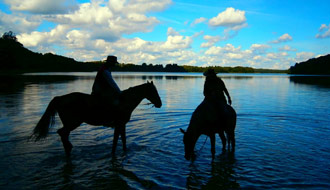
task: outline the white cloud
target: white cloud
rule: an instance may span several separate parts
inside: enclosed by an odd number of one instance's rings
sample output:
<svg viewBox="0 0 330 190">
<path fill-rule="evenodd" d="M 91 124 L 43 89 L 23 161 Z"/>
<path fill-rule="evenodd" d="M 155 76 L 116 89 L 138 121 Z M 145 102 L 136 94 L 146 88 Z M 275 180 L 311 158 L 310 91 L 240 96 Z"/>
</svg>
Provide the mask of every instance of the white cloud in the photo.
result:
<svg viewBox="0 0 330 190">
<path fill-rule="evenodd" d="M 201 23 L 206 21 L 207 19 L 203 17 L 201 17 L 196 19 L 195 19 L 191 25 L 192 26 L 194 26 Z"/>
<path fill-rule="evenodd" d="M 287 45 L 284 46 L 277 49 L 280 51 L 296 51 L 298 50 Z"/>
<path fill-rule="evenodd" d="M 263 44 L 252 44 L 249 49 L 243 50 L 240 46 L 236 47 L 231 44 L 227 44 L 223 47 L 217 46 L 213 46 L 208 49 L 204 53 L 206 57 L 205 57 L 208 61 L 204 66 L 216 65 L 223 66 L 244 66 L 258 68 L 283 69 L 289 69 L 290 65 L 294 63 L 290 55 L 286 52 L 271 52 L 272 48 L 271 46 Z"/>
<path fill-rule="evenodd" d="M 296 62 L 298 62 L 307 61 L 307 60 L 315 57 L 315 54 L 311 52 L 300 52 L 296 53 L 295 63 Z"/>
<path fill-rule="evenodd" d="M 246 21 L 247 20 L 245 16 L 245 11 L 237 10 L 231 7 L 229 7 L 224 11 L 220 13 L 215 17 L 211 18 L 208 23 L 210 27 L 225 27 L 224 31 L 224 35 L 221 38 L 222 41 L 226 40 L 233 37 L 237 35 L 238 31 L 245 27 L 249 26 L 248 25 Z M 212 44 L 208 42 L 202 45 L 206 47 Z"/>
<path fill-rule="evenodd" d="M 102 40 L 105 42 L 114 42 L 120 39 L 123 34 L 131 34 L 137 32 L 150 32 L 155 25 L 160 22 L 154 17 L 146 16 L 147 12 L 165 9 L 164 8 L 172 2 L 168 0 L 158 2 L 154 2 L 149 0 L 131 1 L 110 1 L 109 3 L 99 0 L 93 0 L 89 3 L 83 3 L 79 5 L 78 9 L 65 14 L 47 15 L 41 17 L 57 25 L 56 27 L 49 32 L 36 32 L 36 31 L 29 33 L 29 30 L 25 30 L 25 32 L 18 35 L 19 40 L 27 47 L 35 47 L 41 50 L 47 49 L 46 46 L 55 46 L 72 49 L 90 49 L 94 47 L 96 41 L 100 44 Z M 14 24 L 19 18 L 18 16 L 15 20 L 9 21 L 6 25 Z M 41 23 L 41 22 L 35 24 L 34 30 Z M 33 4 L 39 1 L 33 0 L 32 4 Z M 65 1 L 59 0 L 63 3 Z M 23 18 L 27 17 L 25 14 Z M 58 29 L 64 29 L 63 31 Z M 187 41 L 189 38 L 185 38 Z"/>
<path fill-rule="evenodd" d="M 278 52 L 272 52 L 272 46 L 264 44 L 252 44 L 249 48 L 244 50 L 239 46 L 228 44 L 221 46 L 216 46 L 217 42 L 225 40 L 234 36 L 242 28 L 247 26 L 247 24 L 244 11 L 229 8 L 210 20 L 209 25 L 215 27 L 224 27 L 224 31 L 223 35 L 204 35 L 202 39 L 206 40 L 199 46 L 206 48 L 198 51 L 192 48 L 193 43 L 199 43 L 200 38 L 196 37 L 203 35 L 204 31 L 199 32 L 193 31 L 189 31 L 192 36 L 188 36 L 181 34 L 172 27 L 168 27 L 163 41 L 150 41 L 137 37 L 126 37 L 126 34 L 131 34 L 141 32 L 148 32 L 152 31 L 154 26 L 161 22 L 157 18 L 148 14 L 152 11 L 160 11 L 166 8 L 172 1 L 133 0 L 129 1 L 113 0 L 109 2 L 101 0 L 93 0 L 89 3 L 80 4 L 78 8 L 66 13 L 50 14 L 51 10 L 48 10 L 48 15 L 27 14 L 23 12 L 17 11 L 10 15 L 0 12 L 0 29 L 7 31 L 9 26 L 14 26 L 12 30 L 16 33 L 15 27 L 21 29 L 17 36 L 19 41 L 25 46 L 35 51 L 44 53 L 50 51 L 74 58 L 81 61 L 102 60 L 109 54 L 117 55 L 120 62 L 139 64 L 143 63 L 164 64 L 172 63 L 201 66 L 213 65 L 226 66 L 248 66 L 268 68 L 280 68 L 287 69 L 294 60 L 304 57 L 303 53 L 297 54 L 297 59 L 290 58 L 287 52 L 293 51 L 291 47 L 285 46 Z M 56 26 L 49 31 L 41 32 L 34 31 L 45 19 Z M 200 17 L 193 22 L 196 24 L 206 22 L 205 17 Z M 288 39 L 283 35 L 278 39 L 284 41 Z M 327 26 L 321 26 L 322 32 L 325 31 Z M 25 10 L 33 13 L 32 8 Z M 61 0 L 58 2 L 65 2 Z"/>
<path fill-rule="evenodd" d="M 39 32 L 35 31 L 29 34 L 25 33 L 17 35 L 17 37 L 18 41 L 22 43 L 24 46 L 29 47 L 33 47 L 41 45 L 41 46 L 48 45 L 55 42 L 58 43 L 64 40 L 68 27 L 60 25 L 57 26 L 57 27 L 53 29 L 49 32 Z"/>
<path fill-rule="evenodd" d="M 224 53 L 237 53 L 241 51 L 241 47 L 240 46 L 236 48 L 231 44 L 227 44 L 223 47 L 217 46 L 213 46 L 211 47 L 207 50 L 205 52 L 206 55 L 218 55 Z"/>
<path fill-rule="evenodd" d="M 252 44 L 250 48 L 251 50 L 251 51 L 261 54 L 265 53 L 267 50 L 271 48 L 271 46 L 264 44 Z"/>
<path fill-rule="evenodd" d="M 169 36 L 167 37 L 167 41 L 163 44 L 161 45 L 161 49 L 165 50 L 166 51 L 174 51 L 176 50 L 190 48 L 191 46 L 192 41 L 191 37 L 187 37 L 177 35 L 175 36 Z"/>
<path fill-rule="evenodd" d="M 35 14 L 54 14 L 67 12 L 76 8 L 77 6 L 75 1 L 73 0 L 5 0 L 5 3 L 9 5 L 11 10 L 18 11 L 26 11 Z"/>
<path fill-rule="evenodd" d="M 204 40 L 208 41 L 206 42 L 201 44 L 201 47 L 206 48 L 213 46 L 213 45 L 221 40 L 221 37 L 219 36 L 214 36 L 206 35 L 202 38 L 204 38 Z"/>
<path fill-rule="evenodd" d="M 12 31 L 16 33 L 22 33 L 28 31 L 32 31 L 36 29 L 41 23 L 42 21 L 41 17 L 33 15 L 27 17 L 27 16 L 20 14 L 7 14 L 0 11 L 0 32 L 2 33 L 10 31 Z"/>
<path fill-rule="evenodd" d="M 320 28 L 319 27 L 319 31 L 321 31 L 325 30 L 329 28 L 326 24 L 322 24 Z M 329 24 L 329 26 L 330 26 L 330 25 Z"/>
<path fill-rule="evenodd" d="M 155 0 L 118 0 L 112 1 L 112 0 L 108 2 L 109 6 L 114 12 L 118 12 L 122 13 L 127 14 L 131 12 L 139 13 L 154 12 L 158 12 L 163 10 L 172 3 L 171 0 L 153 1 Z"/>
<path fill-rule="evenodd" d="M 242 26 L 246 25 L 246 22 L 245 11 L 237 10 L 239 9 L 235 10 L 234 8 L 230 7 L 224 11 L 220 13 L 215 17 L 211 18 L 209 21 L 209 25 L 215 27 L 221 26 L 225 27 L 234 28 L 237 30 L 242 28 Z"/>
<path fill-rule="evenodd" d="M 270 43 L 274 43 L 275 44 L 285 42 L 293 40 L 292 39 L 292 37 L 287 33 L 285 34 L 284 34 L 281 36 L 276 40 L 270 42 Z"/>
<path fill-rule="evenodd" d="M 320 28 L 319 27 L 319 32 L 316 36 L 316 38 L 321 38 L 319 39 L 325 38 L 329 38 L 330 36 L 330 24 L 327 26 L 326 24 L 322 24 Z"/>
<path fill-rule="evenodd" d="M 167 31 L 167 35 L 170 36 L 175 36 L 180 35 L 179 32 L 175 31 L 172 27 L 169 27 Z"/>
</svg>

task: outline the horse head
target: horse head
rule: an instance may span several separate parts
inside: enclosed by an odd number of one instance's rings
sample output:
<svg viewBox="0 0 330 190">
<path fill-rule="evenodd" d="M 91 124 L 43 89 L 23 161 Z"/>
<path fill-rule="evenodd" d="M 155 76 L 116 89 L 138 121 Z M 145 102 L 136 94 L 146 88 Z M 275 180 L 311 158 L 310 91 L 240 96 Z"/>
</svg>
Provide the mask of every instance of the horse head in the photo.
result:
<svg viewBox="0 0 330 190">
<path fill-rule="evenodd" d="M 184 134 L 183 139 L 184 146 L 185 148 L 185 156 L 184 156 L 186 160 L 190 160 L 190 159 L 194 160 L 195 158 L 194 149 L 196 141 L 195 139 L 194 141 L 193 135 L 192 135 L 189 133 L 180 128 L 180 131 Z"/>
<path fill-rule="evenodd" d="M 157 90 L 155 86 L 152 81 L 150 83 L 148 80 L 146 84 L 147 88 L 147 92 L 146 99 L 148 99 L 156 108 L 160 108 L 162 106 L 162 102 L 159 95 Z"/>
</svg>

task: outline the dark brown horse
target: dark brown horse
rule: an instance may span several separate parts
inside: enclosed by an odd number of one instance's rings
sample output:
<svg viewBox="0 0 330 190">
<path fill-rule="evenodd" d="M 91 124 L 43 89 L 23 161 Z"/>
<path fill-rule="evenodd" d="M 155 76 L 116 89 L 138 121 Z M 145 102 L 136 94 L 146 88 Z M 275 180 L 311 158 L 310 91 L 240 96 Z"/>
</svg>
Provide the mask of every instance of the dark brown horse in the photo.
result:
<svg viewBox="0 0 330 190">
<path fill-rule="evenodd" d="M 57 111 L 64 127 L 57 131 L 61 138 L 66 154 L 69 156 L 73 147 L 69 140 L 70 132 L 77 128 L 84 122 L 88 124 L 97 126 L 101 125 L 115 127 L 114 136 L 112 149 L 112 153 L 115 153 L 116 148 L 119 135 L 121 135 L 123 145 L 123 149 L 126 150 L 126 131 L 125 133 L 126 124 L 129 120 L 133 111 L 144 98 L 148 99 L 155 107 L 160 108 L 162 103 L 157 90 L 152 81 L 147 83 L 133 87 L 123 91 L 120 96 L 120 102 L 118 106 L 109 107 L 104 105 L 97 96 L 76 92 L 61 96 L 58 96 L 52 99 L 47 108 L 44 114 L 33 131 L 32 137 L 37 141 L 47 136 L 49 129 L 54 123 L 54 117 Z"/>
<path fill-rule="evenodd" d="M 226 132 L 228 143 L 228 148 L 230 151 L 230 145 L 232 145 L 232 151 L 236 150 L 235 149 L 235 134 L 234 132 L 236 124 L 236 112 L 230 105 L 224 104 L 224 111 L 219 112 L 219 108 L 215 106 L 218 105 L 209 100 L 205 99 L 203 101 L 196 109 L 193 113 L 191 118 L 190 123 L 186 131 L 180 128 L 180 131 L 185 134 L 183 140 L 185 148 L 185 158 L 188 160 L 195 157 L 194 152 L 194 148 L 197 141 L 199 137 L 203 134 L 209 136 L 211 141 L 211 147 L 212 159 L 215 155 L 215 134 L 218 133 L 222 141 L 223 146 L 223 150 L 226 150 L 226 138 L 223 132 Z"/>
</svg>

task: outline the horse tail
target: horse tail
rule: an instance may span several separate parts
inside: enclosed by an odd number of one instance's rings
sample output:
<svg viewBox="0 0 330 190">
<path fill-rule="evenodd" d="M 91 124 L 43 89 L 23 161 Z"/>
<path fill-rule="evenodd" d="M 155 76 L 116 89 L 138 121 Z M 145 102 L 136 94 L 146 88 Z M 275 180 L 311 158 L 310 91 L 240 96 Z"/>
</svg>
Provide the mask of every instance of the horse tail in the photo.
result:
<svg viewBox="0 0 330 190">
<path fill-rule="evenodd" d="M 49 130 L 49 129 L 55 122 L 55 116 L 56 112 L 57 112 L 55 107 L 58 99 L 58 97 L 56 97 L 52 99 L 47 108 L 45 112 L 37 124 L 33 131 L 33 133 L 31 137 L 36 141 L 38 141 L 42 139 L 47 137 Z"/>
</svg>

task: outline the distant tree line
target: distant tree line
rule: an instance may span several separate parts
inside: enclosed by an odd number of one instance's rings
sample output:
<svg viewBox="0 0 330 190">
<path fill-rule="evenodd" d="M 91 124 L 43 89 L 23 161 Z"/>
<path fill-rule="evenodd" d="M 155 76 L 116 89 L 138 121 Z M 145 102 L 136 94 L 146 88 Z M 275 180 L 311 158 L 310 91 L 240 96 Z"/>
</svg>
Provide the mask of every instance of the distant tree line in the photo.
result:
<svg viewBox="0 0 330 190">
<path fill-rule="evenodd" d="M 290 73 L 293 74 L 315 74 L 326 75 L 330 75 L 330 54 L 316 58 L 309 59 L 309 60 L 304 62 L 298 63 L 297 62 L 294 66 L 290 67 Z"/>
<path fill-rule="evenodd" d="M 78 62 L 73 59 L 58 55 L 55 55 L 51 53 L 42 54 L 33 52 L 24 47 L 21 43 L 18 42 L 13 32 L 6 32 L 0 39 L 0 71 L 5 72 L 5 71 L 28 72 L 38 72 L 61 71 L 86 71 L 97 70 L 98 65 Z"/>
<path fill-rule="evenodd" d="M 50 53 L 42 54 L 33 52 L 24 47 L 17 39 L 13 32 L 11 31 L 4 33 L 0 40 L 0 74 L 11 72 L 15 73 L 32 72 L 73 72 L 96 71 L 105 61 L 81 62 L 75 61 L 74 59 Z M 223 67 L 217 66 L 205 67 L 189 66 L 185 65 L 181 66 L 175 63 L 165 65 L 157 64 L 155 65 L 151 63 L 150 64 L 144 63 L 141 65 L 137 65 L 130 63 L 122 63 L 115 67 L 113 71 L 128 71 L 151 72 L 203 72 L 209 68 L 213 68 L 218 73 L 243 73 L 266 72 L 287 72 L 283 70 L 255 69 L 250 67 Z"/>
</svg>

